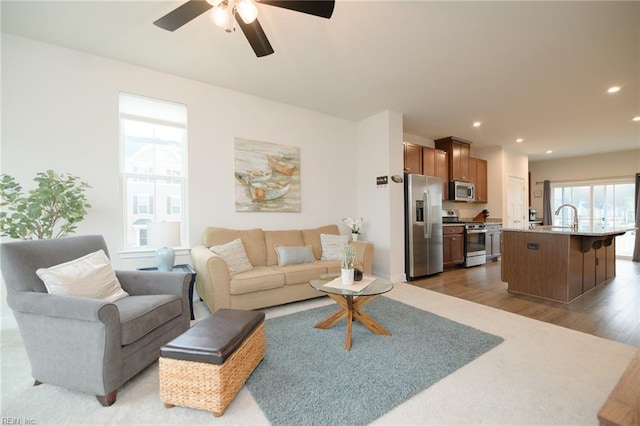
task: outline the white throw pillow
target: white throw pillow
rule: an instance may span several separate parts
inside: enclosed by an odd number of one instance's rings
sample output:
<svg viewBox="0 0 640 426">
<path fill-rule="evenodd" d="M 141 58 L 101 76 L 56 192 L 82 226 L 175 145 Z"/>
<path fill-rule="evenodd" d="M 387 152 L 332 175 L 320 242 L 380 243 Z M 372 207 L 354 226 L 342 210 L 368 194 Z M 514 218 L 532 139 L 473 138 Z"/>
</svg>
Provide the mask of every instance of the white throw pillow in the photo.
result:
<svg viewBox="0 0 640 426">
<path fill-rule="evenodd" d="M 122 289 L 109 260 L 104 251 L 101 249 L 77 259 L 47 268 L 40 268 L 35 272 L 42 281 L 50 294 L 94 298 L 114 302 L 130 295 Z"/>
<path fill-rule="evenodd" d="M 252 265 L 248 259 L 242 240 L 238 238 L 226 244 L 211 247 L 210 250 L 222 258 L 227 264 L 231 274 L 235 274 L 253 269 Z"/>
<path fill-rule="evenodd" d="M 343 251 L 344 247 L 349 244 L 349 237 L 345 235 L 324 234 L 320 234 L 321 243 L 322 251 L 322 260 L 342 260 Z"/>
</svg>

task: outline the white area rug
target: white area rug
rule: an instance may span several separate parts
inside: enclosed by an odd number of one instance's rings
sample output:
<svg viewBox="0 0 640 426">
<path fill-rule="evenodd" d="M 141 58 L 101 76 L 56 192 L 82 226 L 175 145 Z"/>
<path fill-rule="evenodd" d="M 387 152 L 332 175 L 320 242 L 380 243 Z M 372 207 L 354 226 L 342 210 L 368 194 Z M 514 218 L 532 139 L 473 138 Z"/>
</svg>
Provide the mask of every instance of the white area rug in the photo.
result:
<svg viewBox="0 0 640 426">
<path fill-rule="evenodd" d="M 504 338 L 503 343 L 376 420 L 375 424 L 519 424 L 596 425 L 598 411 L 638 348 L 607 340 L 523 317 L 405 284 L 399 284 L 386 296 Z M 159 399 L 158 393 L 157 363 L 152 365 L 119 390 L 116 404 L 109 408 L 101 407 L 94 396 L 45 385 L 34 387 L 26 354 L 16 330 L 2 330 L 0 416 L 20 419 L 22 425 L 32 421 L 37 425 L 69 424 L 77 425 L 136 424 L 264 424 L 268 423 L 246 388 L 240 392 L 223 417 L 215 418 L 207 412 L 181 407 L 166 409 Z M 327 297 L 266 310 L 269 318 L 332 303 Z"/>
</svg>

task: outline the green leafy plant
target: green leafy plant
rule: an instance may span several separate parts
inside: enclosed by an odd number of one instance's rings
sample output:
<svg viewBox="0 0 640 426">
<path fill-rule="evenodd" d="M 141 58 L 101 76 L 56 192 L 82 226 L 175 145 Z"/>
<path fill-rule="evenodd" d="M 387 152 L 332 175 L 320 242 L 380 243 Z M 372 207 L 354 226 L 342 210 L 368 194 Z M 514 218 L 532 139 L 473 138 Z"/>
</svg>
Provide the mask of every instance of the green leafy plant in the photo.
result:
<svg viewBox="0 0 640 426">
<path fill-rule="evenodd" d="M 353 269 L 355 264 L 356 259 L 356 255 L 354 247 L 350 245 L 346 245 L 343 250 L 341 266 L 342 269 Z"/>
<path fill-rule="evenodd" d="M 22 187 L 14 177 L 0 173 L 0 235 L 24 240 L 37 239 L 58 238 L 74 232 L 76 228 L 76 224 L 83 220 L 90 205 L 87 201 L 85 194 L 85 190 L 90 187 L 86 182 L 82 182 L 78 177 L 67 174 L 58 174 L 51 170 L 44 172 L 39 172 L 33 180 L 37 183 L 37 187 L 29 191 L 27 196 L 22 191 Z"/>
</svg>

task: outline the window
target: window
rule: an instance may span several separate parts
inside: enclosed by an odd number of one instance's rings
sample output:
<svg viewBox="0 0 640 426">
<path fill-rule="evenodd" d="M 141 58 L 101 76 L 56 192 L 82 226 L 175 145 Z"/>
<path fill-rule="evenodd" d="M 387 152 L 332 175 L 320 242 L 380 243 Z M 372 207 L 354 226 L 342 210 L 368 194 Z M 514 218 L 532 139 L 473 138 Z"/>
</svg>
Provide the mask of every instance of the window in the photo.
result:
<svg viewBox="0 0 640 426">
<path fill-rule="evenodd" d="M 134 195 L 133 200 L 133 214 L 138 215 L 149 214 L 153 214 L 153 195 Z"/>
<path fill-rule="evenodd" d="M 173 196 L 169 196 L 168 198 L 167 196 L 167 215 L 173 215 L 180 214 L 181 204 L 181 199 L 178 197 Z"/>
<path fill-rule="evenodd" d="M 183 242 L 186 234 L 186 208 L 185 204 L 186 184 L 187 111 L 184 105 L 127 94 L 120 94 L 121 166 L 123 197 L 124 231 L 124 249 L 139 249 L 147 246 L 147 223 L 159 221 L 180 222 Z"/>
<path fill-rule="evenodd" d="M 635 226 L 634 191 L 635 182 L 630 177 L 628 181 L 577 183 L 557 185 L 552 185 L 553 195 L 553 202 L 552 209 L 554 213 L 561 204 L 571 204 L 577 207 L 579 226 L 583 228 L 594 229 L 601 227 L 620 229 L 631 228 Z M 616 238 L 616 255 L 623 257 L 631 257 L 633 252 L 633 241 L 636 236 L 629 232 L 624 235 Z M 570 226 L 573 219 L 573 209 L 563 208 L 558 215 L 553 217 L 553 225 Z"/>
</svg>

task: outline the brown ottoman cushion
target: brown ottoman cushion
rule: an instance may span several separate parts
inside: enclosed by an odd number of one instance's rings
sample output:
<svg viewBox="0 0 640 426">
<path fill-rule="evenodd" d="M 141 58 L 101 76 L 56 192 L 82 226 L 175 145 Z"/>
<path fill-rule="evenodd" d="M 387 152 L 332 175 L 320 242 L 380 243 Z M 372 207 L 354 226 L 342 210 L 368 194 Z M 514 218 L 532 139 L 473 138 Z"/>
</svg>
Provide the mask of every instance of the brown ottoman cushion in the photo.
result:
<svg viewBox="0 0 640 426">
<path fill-rule="evenodd" d="M 220 365 L 229 357 L 265 318 L 265 314 L 261 312 L 247 311 L 231 309 L 219 309 L 208 317 L 202 320 L 193 327 L 161 348 L 161 357 L 168 358 L 208 363 Z"/>
<path fill-rule="evenodd" d="M 178 405 L 211 411 L 216 416 L 221 416 L 264 356 L 265 352 L 265 332 L 264 313 L 231 309 L 220 309 L 161 348 L 161 356 L 159 360 L 160 398 L 168 408 Z"/>
</svg>

